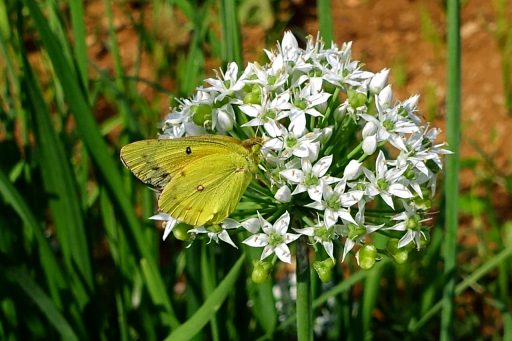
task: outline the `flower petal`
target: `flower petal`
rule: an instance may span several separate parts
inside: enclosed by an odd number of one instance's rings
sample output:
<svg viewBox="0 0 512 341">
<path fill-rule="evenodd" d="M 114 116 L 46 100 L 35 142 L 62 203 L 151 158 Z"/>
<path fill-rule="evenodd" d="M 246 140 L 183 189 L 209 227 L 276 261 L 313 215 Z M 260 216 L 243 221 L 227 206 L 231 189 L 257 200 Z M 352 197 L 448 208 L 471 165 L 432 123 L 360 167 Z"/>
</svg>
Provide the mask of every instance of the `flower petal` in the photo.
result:
<svg viewBox="0 0 512 341">
<path fill-rule="evenodd" d="M 227 243 L 231 245 L 236 248 L 238 248 L 234 243 L 226 230 L 224 230 L 218 234 L 218 238 Z"/>
<path fill-rule="evenodd" d="M 285 243 L 282 243 L 276 246 L 274 251 L 278 258 L 282 261 L 287 263 L 291 263 L 291 255 L 290 251 L 288 247 Z"/>
<path fill-rule="evenodd" d="M 281 235 L 285 235 L 285 234 L 288 229 L 289 224 L 290 220 L 290 216 L 287 210 L 282 216 L 277 219 L 273 226 L 274 231 L 275 231 Z"/>
<path fill-rule="evenodd" d="M 258 218 L 250 218 L 241 223 L 241 224 L 245 229 L 254 234 L 258 232 L 259 231 L 261 226 Z"/>
<path fill-rule="evenodd" d="M 260 234 L 255 234 L 249 237 L 242 242 L 245 244 L 254 247 L 262 247 L 268 245 L 268 237 L 267 235 L 263 233 L 258 233 Z"/>
<path fill-rule="evenodd" d="M 302 170 L 296 169 L 287 169 L 282 171 L 281 170 L 280 175 L 281 175 L 288 180 L 293 183 L 301 183 L 304 178 L 304 174 Z"/>
</svg>

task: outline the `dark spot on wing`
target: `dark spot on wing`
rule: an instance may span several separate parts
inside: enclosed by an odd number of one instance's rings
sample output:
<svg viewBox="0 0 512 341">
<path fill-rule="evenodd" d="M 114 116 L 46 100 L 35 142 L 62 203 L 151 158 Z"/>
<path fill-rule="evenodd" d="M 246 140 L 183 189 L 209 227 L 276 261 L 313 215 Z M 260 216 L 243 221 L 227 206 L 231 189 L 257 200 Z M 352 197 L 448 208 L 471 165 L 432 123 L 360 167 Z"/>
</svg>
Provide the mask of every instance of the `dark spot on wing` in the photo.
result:
<svg viewBox="0 0 512 341">
<path fill-rule="evenodd" d="M 189 155 L 192 153 L 192 150 L 190 146 L 187 146 L 185 150 L 185 152 L 188 156 Z"/>
<path fill-rule="evenodd" d="M 180 172 L 180 176 L 183 176 L 181 177 L 185 176 L 185 172 L 183 170 Z"/>
</svg>

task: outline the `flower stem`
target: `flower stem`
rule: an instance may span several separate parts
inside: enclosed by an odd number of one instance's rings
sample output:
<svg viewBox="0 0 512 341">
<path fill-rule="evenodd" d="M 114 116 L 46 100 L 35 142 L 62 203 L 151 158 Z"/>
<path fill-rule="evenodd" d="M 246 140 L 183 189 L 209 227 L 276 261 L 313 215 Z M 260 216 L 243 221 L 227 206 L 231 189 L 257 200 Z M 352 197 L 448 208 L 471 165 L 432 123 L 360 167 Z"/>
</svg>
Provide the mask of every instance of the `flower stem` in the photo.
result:
<svg viewBox="0 0 512 341">
<path fill-rule="evenodd" d="M 311 291 L 311 271 L 308 256 L 307 238 L 303 236 L 297 240 L 297 256 L 296 267 L 297 289 L 296 305 L 297 325 L 297 333 L 299 341 L 308 341 L 313 340 L 313 325 L 312 312 L 313 314 Z"/>
</svg>

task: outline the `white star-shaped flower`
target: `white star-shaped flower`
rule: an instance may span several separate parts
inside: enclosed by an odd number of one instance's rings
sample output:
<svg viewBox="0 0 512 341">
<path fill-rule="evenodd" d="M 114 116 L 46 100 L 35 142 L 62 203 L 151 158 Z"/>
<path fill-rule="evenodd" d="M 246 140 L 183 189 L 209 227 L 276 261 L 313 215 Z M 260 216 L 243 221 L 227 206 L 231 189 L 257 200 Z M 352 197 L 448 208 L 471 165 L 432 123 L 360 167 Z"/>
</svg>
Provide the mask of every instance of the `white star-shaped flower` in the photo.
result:
<svg viewBox="0 0 512 341">
<path fill-rule="evenodd" d="M 336 229 L 334 224 L 330 224 L 325 218 L 323 222 L 318 216 L 318 221 L 316 225 L 300 229 L 293 229 L 300 234 L 312 237 L 315 243 L 321 243 L 329 257 L 334 261 L 333 248 L 333 240 L 338 238 L 338 236 L 335 232 Z"/>
<path fill-rule="evenodd" d="M 391 219 L 398 222 L 394 226 L 386 228 L 386 230 L 406 231 L 403 237 L 399 240 L 398 244 L 398 248 L 402 248 L 412 242 L 415 244 L 418 250 L 421 248 L 421 239 L 427 240 L 425 233 L 421 229 L 421 223 L 429 219 L 421 219 L 415 208 L 403 201 L 404 211 L 392 217 Z"/>
<path fill-rule="evenodd" d="M 343 251 L 342 262 L 346 256 L 353 248 L 357 244 L 363 244 L 367 235 L 376 231 L 385 225 L 369 225 L 365 223 L 365 219 L 364 215 L 365 209 L 365 202 L 360 200 L 359 205 L 359 209 L 355 217 L 355 223 L 349 223 L 344 225 L 339 229 L 339 233 L 346 238 Z"/>
<path fill-rule="evenodd" d="M 289 213 L 286 211 L 283 215 L 276 220 L 273 225 L 266 220 L 258 213 L 258 218 L 252 218 L 242 222 L 242 225 L 249 231 L 254 234 L 243 241 L 243 243 L 253 247 L 264 247 L 260 259 L 262 260 L 274 253 L 282 262 L 291 263 L 291 254 L 287 245 L 300 237 L 300 235 L 298 234 L 287 233 L 290 220 Z M 260 228 L 263 230 L 263 233 L 256 233 Z"/>
<path fill-rule="evenodd" d="M 336 184 L 334 189 L 327 185 L 323 188 L 321 201 L 315 201 L 305 206 L 324 211 L 324 218 L 327 225 L 334 225 L 338 220 L 340 218 L 345 221 L 356 223 L 347 208 L 356 204 L 362 199 L 364 192 L 359 190 L 352 190 L 346 193 L 345 194 L 346 182 L 343 180 Z"/>
<path fill-rule="evenodd" d="M 392 196 L 396 196 L 400 198 L 411 198 L 413 195 L 404 185 L 398 182 L 405 169 L 400 169 L 394 168 L 388 169 L 384 153 L 380 151 L 376 161 L 375 170 L 375 174 L 367 168 L 363 168 L 363 171 L 366 177 L 369 181 L 367 188 L 367 194 L 373 197 L 379 195 L 390 207 L 394 209 L 394 206 Z"/>
<path fill-rule="evenodd" d="M 322 197 L 322 191 L 325 185 L 331 184 L 339 181 L 342 179 L 325 175 L 332 162 L 333 156 L 329 155 L 322 158 L 316 162 L 314 166 L 312 165 L 311 161 L 304 159 L 300 160 L 302 169 L 295 168 L 282 170 L 280 174 L 291 183 L 297 185 L 292 193 L 292 195 L 301 193 L 307 191 L 311 199 L 315 201 L 320 201 Z"/>
</svg>

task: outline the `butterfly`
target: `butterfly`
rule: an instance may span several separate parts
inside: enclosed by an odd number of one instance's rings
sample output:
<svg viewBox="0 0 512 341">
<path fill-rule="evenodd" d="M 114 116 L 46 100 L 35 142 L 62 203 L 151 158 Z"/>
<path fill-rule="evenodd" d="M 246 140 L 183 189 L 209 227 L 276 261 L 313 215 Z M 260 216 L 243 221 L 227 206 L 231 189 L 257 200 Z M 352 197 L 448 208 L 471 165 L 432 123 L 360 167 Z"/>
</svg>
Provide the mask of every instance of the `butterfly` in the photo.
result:
<svg viewBox="0 0 512 341">
<path fill-rule="evenodd" d="M 170 139 L 163 139 L 143 140 L 131 143 L 122 147 L 120 155 L 123 163 L 138 179 L 161 192 L 158 198 L 159 210 L 184 223 L 195 226 L 214 224 L 220 223 L 233 212 L 252 179 L 258 168 L 262 138 L 256 137 L 242 141 L 233 137 L 218 135 L 200 135 Z"/>
</svg>

